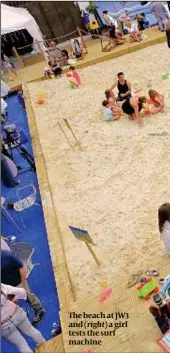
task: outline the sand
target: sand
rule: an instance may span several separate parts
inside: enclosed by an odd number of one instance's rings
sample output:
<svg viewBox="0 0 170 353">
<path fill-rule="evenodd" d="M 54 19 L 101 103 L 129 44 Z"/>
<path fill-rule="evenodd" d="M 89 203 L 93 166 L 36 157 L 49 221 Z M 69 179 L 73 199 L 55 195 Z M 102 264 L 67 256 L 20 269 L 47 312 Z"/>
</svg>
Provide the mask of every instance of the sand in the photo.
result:
<svg viewBox="0 0 170 353">
<path fill-rule="evenodd" d="M 82 88 L 73 90 L 69 88 L 65 77 L 55 80 L 28 84 L 43 152 L 45 160 L 56 213 L 59 219 L 68 266 L 77 297 L 81 297 L 88 293 L 95 292 L 98 287 L 98 280 L 112 281 L 114 277 L 124 273 L 127 277 L 138 270 L 157 269 L 162 260 L 166 257 L 163 243 L 159 235 L 157 224 L 157 210 L 161 204 L 170 200 L 170 78 L 162 81 L 162 75 L 170 72 L 170 53 L 167 45 L 163 43 L 102 63 L 83 69 L 79 71 L 83 82 Z M 142 95 L 148 93 L 148 85 L 164 94 L 165 100 L 165 112 L 157 115 L 143 118 L 144 125 L 139 128 L 135 121 L 129 121 L 126 117 L 116 122 L 104 122 L 101 103 L 104 98 L 104 90 L 112 85 L 118 71 L 124 71 L 127 79 L 132 82 L 133 92 L 140 89 Z M 68 229 L 70 225 L 88 230 L 96 245 L 92 247 L 103 264 L 99 269 L 95 263 L 84 243 L 77 240 Z M 83 153 L 76 147 L 75 153 L 69 146 L 57 124 L 63 118 L 67 118 L 83 146 Z M 44 105 L 37 105 L 35 101 L 38 92 L 45 92 L 48 96 Z M 163 132 L 168 132 L 168 135 L 158 136 Z M 159 134 L 153 137 L 149 134 Z"/>
</svg>

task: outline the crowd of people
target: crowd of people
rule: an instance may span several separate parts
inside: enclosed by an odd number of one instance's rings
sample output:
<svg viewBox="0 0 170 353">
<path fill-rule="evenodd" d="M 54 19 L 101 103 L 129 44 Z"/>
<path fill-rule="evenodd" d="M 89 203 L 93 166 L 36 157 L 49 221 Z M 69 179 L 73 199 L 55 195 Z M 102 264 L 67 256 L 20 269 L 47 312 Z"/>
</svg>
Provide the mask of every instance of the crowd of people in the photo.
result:
<svg viewBox="0 0 170 353">
<path fill-rule="evenodd" d="M 40 331 L 35 328 L 44 317 L 45 311 L 37 295 L 33 292 L 28 283 L 26 270 L 20 258 L 13 254 L 7 239 L 1 235 L 1 336 L 14 345 L 22 353 L 33 353 L 33 350 L 29 346 L 23 334 L 32 338 L 34 342 L 38 345 L 42 344 L 45 340 Z M 15 164 L 9 157 L 11 157 L 8 151 L 4 146 L 4 142 L 1 135 L 2 146 L 1 147 L 1 179 L 6 187 L 16 187 L 19 183 L 14 176 L 6 160 L 6 156 L 15 166 L 17 170 L 18 167 Z M 6 119 L 8 120 L 8 97 L 10 93 L 10 89 L 5 82 L 1 79 L 1 114 L 4 120 L 1 119 L 2 128 Z M 27 313 L 20 305 L 20 299 L 27 301 L 34 313 L 34 317 L 31 323 L 29 320 L 27 314 Z M 25 105 L 23 93 L 20 89 L 17 94 L 18 101 L 25 110 Z"/>
<path fill-rule="evenodd" d="M 106 37 L 106 30 L 108 30 L 107 35 L 111 40 L 113 39 L 117 40 L 118 38 L 117 44 L 124 43 L 121 40 L 122 35 L 129 34 L 130 42 L 137 41 L 142 41 L 142 31 L 150 26 L 150 22 L 149 24 L 149 19 L 144 12 L 133 15 L 134 14 L 130 15 L 130 12 L 127 10 L 121 15 L 116 19 L 112 17 L 110 13 L 106 10 L 104 10 L 103 15 L 105 22 L 105 28 L 103 33 Z M 159 2 L 153 2 L 152 7 L 152 12 L 156 19 L 158 23 L 158 28 L 162 31 L 166 32 L 168 45 L 170 48 L 170 30 L 169 32 L 170 25 L 168 20 L 169 18 L 168 12 L 165 7 L 163 3 Z"/>
<path fill-rule="evenodd" d="M 62 68 L 63 66 L 67 66 L 71 64 L 72 60 L 77 59 L 75 60 L 79 60 L 82 59 L 84 54 L 84 50 L 81 39 L 78 37 L 71 39 L 71 47 L 70 54 L 66 49 L 62 49 L 64 50 L 58 48 L 55 41 L 53 40 L 49 42 L 49 47 L 45 49 L 47 53 L 48 57 L 48 61 L 47 65 L 44 70 L 44 75 L 49 78 L 51 78 L 53 74 L 56 77 L 60 77 L 63 71 Z"/>
<path fill-rule="evenodd" d="M 13 254 L 5 238 L 1 237 L 1 333 L 2 337 L 14 345 L 22 353 L 33 353 L 33 351 L 29 346 L 23 334 L 33 339 L 37 346 L 45 342 L 45 339 L 39 330 L 35 328 L 41 321 L 45 315 L 45 311 L 42 304 L 37 296 L 32 290 L 27 280 L 27 275 L 22 261 Z M 148 97 L 133 95 L 132 90 L 133 86 L 130 81 L 126 79 L 123 72 L 119 72 L 115 81 L 110 88 L 106 89 L 105 94 L 105 99 L 102 103 L 104 110 L 104 119 L 107 121 L 119 120 L 122 114 L 126 114 L 130 120 L 135 120 L 140 126 L 142 122 L 141 111 L 148 112 L 154 114 L 164 111 L 164 95 L 151 88 L 148 92 Z M 105 10 L 103 13 L 107 27 L 105 30 L 109 31 L 109 36 L 119 44 L 125 42 L 124 34 L 129 34 L 131 41 L 141 41 L 141 31 L 148 26 L 148 20 L 145 14 L 136 14 L 134 22 L 130 19 L 128 10 L 117 21 L 110 17 L 109 13 Z M 48 56 L 48 64 L 45 70 L 45 76 L 50 77 L 54 75 L 58 77 L 62 74 L 62 67 L 70 64 L 69 59 L 81 59 L 83 56 L 83 48 L 81 40 L 74 38 L 71 42 L 71 46 L 72 50 L 70 55 L 66 49 L 61 50 L 57 46 L 55 41 L 51 41 L 46 49 Z M 170 203 L 165 203 L 158 209 L 158 219 L 159 231 L 162 237 L 167 255 L 170 255 Z M 170 49 L 170 22 L 167 22 L 167 16 L 160 4 L 154 3 L 152 10 L 156 17 L 161 31 L 166 31 L 168 45 Z M 5 120 L 7 112 L 7 105 L 6 98 L 10 90 L 5 83 L 1 80 L 1 116 Z M 74 66 L 70 65 L 69 71 L 66 75 L 72 88 L 79 87 L 81 83 L 80 77 Z M 16 71 L 8 58 L 1 52 L 2 67 L 6 69 L 9 74 L 17 75 Z M 27 313 L 20 305 L 20 300 L 25 300 L 33 310 L 34 314 L 34 318 L 31 323 L 28 318 Z M 22 91 L 18 91 L 18 100 L 25 110 L 25 105 Z M 117 89 L 118 94 L 114 93 Z"/>
<path fill-rule="evenodd" d="M 108 88 L 105 92 L 106 99 L 102 103 L 104 110 L 104 119 L 107 121 L 119 120 L 123 113 L 127 115 L 130 120 L 135 120 L 140 126 L 142 122 L 140 113 L 143 108 L 147 115 L 151 114 L 155 114 L 159 112 L 164 112 L 164 98 L 163 94 L 159 93 L 155 90 L 151 89 L 147 92 L 149 97 L 142 96 L 132 95 L 132 87 L 130 82 L 124 78 L 124 72 L 119 72 L 117 75 L 118 78 L 109 89 Z M 113 91 L 116 87 L 118 91 L 117 97 Z M 119 103 L 122 102 L 122 104 Z"/>
</svg>

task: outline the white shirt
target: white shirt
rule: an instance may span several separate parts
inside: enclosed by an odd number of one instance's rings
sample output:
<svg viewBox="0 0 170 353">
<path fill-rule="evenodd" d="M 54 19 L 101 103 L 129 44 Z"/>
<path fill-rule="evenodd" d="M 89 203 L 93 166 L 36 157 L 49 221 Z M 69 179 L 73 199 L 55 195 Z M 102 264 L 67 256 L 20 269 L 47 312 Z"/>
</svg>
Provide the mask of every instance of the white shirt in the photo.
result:
<svg viewBox="0 0 170 353">
<path fill-rule="evenodd" d="M 162 232 L 162 237 L 164 244 L 167 255 L 170 255 L 170 222 L 168 221 L 167 220 L 164 224 Z"/>
<path fill-rule="evenodd" d="M 3 98 L 1 98 L 1 114 L 4 114 L 5 113 L 7 108 L 7 104 Z"/>
<path fill-rule="evenodd" d="M 11 301 L 7 299 L 7 295 L 11 295 L 9 294 L 15 295 L 16 299 L 22 299 L 26 300 L 27 299 L 27 295 L 25 289 L 21 288 L 14 287 L 9 285 L 1 284 L 1 322 L 5 320 L 11 315 L 12 315 L 16 307 L 16 304 Z"/>
</svg>

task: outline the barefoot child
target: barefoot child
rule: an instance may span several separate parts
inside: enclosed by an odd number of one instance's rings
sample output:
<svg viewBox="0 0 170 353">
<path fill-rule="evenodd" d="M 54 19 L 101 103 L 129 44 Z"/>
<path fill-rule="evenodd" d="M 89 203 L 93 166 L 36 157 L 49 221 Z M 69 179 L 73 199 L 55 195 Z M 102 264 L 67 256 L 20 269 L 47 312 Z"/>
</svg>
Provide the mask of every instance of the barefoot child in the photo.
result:
<svg viewBox="0 0 170 353">
<path fill-rule="evenodd" d="M 67 77 L 70 84 L 70 87 L 73 88 L 79 87 L 81 83 L 80 75 L 79 74 L 76 70 L 74 66 L 70 66 L 69 68 L 69 72 L 67 74 L 66 72 L 66 77 Z"/>
<path fill-rule="evenodd" d="M 106 100 L 105 99 L 102 103 L 103 107 L 105 108 L 104 111 L 104 120 L 109 121 L 118 120 L 120 119 L 121 111 L 119 107 L 116 107 L 114 108 L 111 103 L 110 103 Z"/>
<path fill-rule="evenodd" d="M 170 255 L 170 204 L 168 203 L 166 203 L 161 206 L 160 207 L 158 211 L 158 218 L 159 230 L 162 236 L 162 237 L 167 255 Z"/>
<path fill-rule="evenodd" d="M 160 94 L 156 91 L 152 89 L 150 89 L 148 93 L 149 93 L 149 96 L 153 105 L 153 108 L 150 108 L 150 112 L 153 114 L 155 114 L 159 112 L 163 112 L 164 108 L 164 96 Z"/>
</svg>

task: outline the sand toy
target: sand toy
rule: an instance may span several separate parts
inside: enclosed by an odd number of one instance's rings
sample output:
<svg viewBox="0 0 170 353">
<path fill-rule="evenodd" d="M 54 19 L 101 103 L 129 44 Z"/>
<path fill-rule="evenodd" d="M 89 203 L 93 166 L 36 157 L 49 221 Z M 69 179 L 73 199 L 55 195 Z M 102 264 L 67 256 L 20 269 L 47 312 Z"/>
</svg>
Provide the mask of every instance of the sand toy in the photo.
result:
<svg viewBox="0 0 170 353">
<path fill-rule="evenodd" d="M 100 302 L 104 302 L 111 294 L 112 293 L 112 289 L 110 288 L 108 288 L 104 290 L 100 296 L 99 299 Z"/>
<path fill-rule="evenodd" d="M 159 292 L 159 288 L 155 280 L 150 277 L 146 278 L 147 277 L 142 277 L 139 284 L 138 283 L 137 290 L 137 296 L 145 299 L 146 300 L 150 299 L 152 293 L 156 293 Z"/>
</svg>

